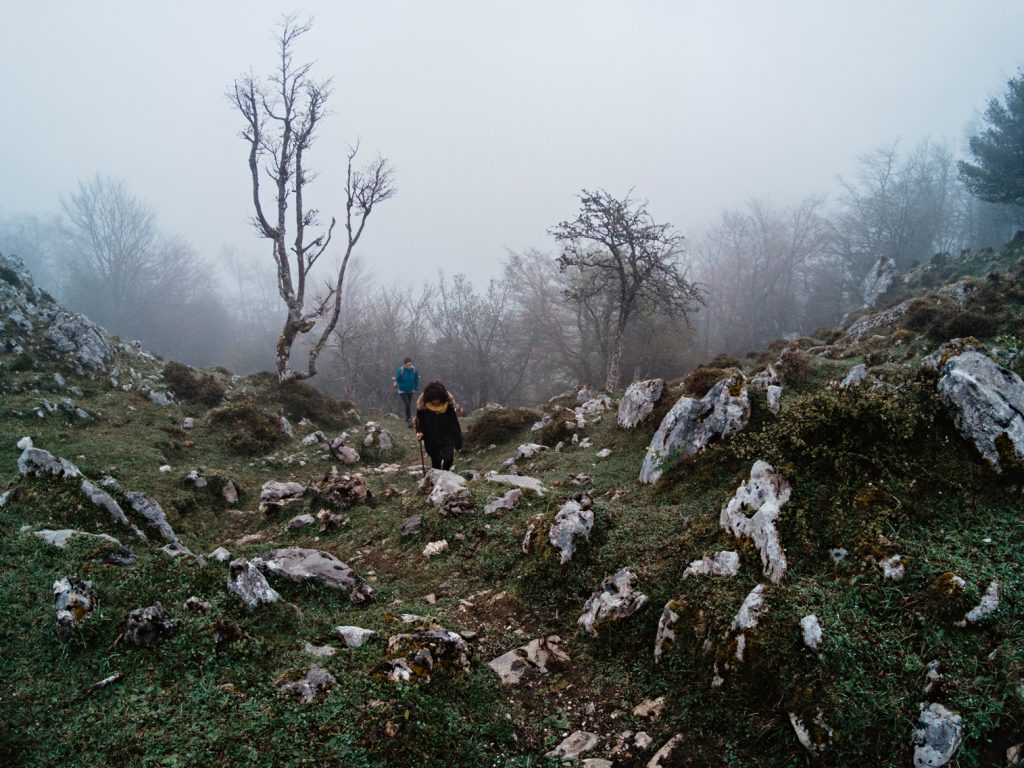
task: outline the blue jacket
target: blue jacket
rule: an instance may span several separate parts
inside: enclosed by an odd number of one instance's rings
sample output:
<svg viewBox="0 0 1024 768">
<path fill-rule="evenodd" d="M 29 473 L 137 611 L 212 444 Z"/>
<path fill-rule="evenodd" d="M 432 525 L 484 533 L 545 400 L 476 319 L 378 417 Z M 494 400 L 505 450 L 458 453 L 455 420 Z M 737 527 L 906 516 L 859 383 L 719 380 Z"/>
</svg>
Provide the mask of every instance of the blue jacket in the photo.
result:
<svg viewBox="0 0 1024 768">
<path fill-rule="evenodd" d="M 399 392 L 405 393 L 418 391 L 420 387 L 420 380 L 418 372 L 415 367 L 407 368 L 403 365 L 398 368 L 395 376 L 395 380 Z"/>
</svg>

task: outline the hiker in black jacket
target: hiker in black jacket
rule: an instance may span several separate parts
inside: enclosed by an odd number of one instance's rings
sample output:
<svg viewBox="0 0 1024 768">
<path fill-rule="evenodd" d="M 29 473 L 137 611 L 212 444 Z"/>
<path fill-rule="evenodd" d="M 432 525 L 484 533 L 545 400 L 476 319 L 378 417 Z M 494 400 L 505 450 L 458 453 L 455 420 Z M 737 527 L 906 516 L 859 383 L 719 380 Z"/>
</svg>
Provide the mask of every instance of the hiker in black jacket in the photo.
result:
<svg viewBox="0 0 1024 768">
<path fill-rule="evenodd" d="M 430 455 L 432 467 L 447 470 L 453 465 L 455 450 L 462 450 L 462 435 L 456 411 L 455 401 L 440 381 L 434 381 L 427 385 L 418 399 L 415 423 L 417 439 L 422 440 L 426 451 Z"/>
</svg>

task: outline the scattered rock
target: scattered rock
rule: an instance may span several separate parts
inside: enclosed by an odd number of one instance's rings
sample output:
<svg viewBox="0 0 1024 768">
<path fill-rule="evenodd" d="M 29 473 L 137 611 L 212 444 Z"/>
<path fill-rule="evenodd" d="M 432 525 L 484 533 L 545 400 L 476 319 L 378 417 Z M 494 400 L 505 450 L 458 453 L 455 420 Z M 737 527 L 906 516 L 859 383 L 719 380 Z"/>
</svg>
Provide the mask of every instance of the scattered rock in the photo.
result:
<svg viewBox="0 0 1024 768">
<path fill-rule="evenodd" d="M 915 731 L 913 740 L 914 748 L 913 765 L 917 768 L 936 768 L 947 765 L 953 757 L 962 742 L 963 736 L 962 718 L 939 703 L 922 704 L 920 705 L 919 726 Z"/>
<path fill-rule="evenodd" d="M 228 562 L 231 558 L 231 554 L 225 547 L 218 547 L 207 556 L 218 562 Z"/>
<path fill-rule="evenodd" d="M 529 676 L 544 675 L 565 670 L 572 664 L 569 656 L 561 649 L 561 638 L 555 634 L 535 639 L 523 646 L 514 649 L 490 661 L 487 665 L 497 673 L 504 685 L 517 685 Z"/>
<path fill-rule="evenodd" d="M 337 649 L 330 645 L 317 646 L 307 641 L 304 644 L 303 649 L 304 653 L 318 658 L 331 657 L 337 654 Z"/>
<path fill-rule="evenodd" d="M 429 558 L 447 551 L 449 546 L 447 540 L 440 540 L 438 541 L 430 542 L 425 547 L 422 554 L 425 558 Z"/>
<path fill-rule="evenodd" d="M 62 636 L 66 635 L 76 628 L 87 615 L 94 610 L 97 604 L 97 595 L 92 581 L 80 579 L 76 577 L 64 577 L 53 583 L 52 592 L 53 594 L 57 633 Z"/>
<path fill-rule="evenodd" d="M 255 607 L 261 604 L 270 604 L 279 601 L 282 597 L 269 584 L 261 571 L 251 562 L 244 558 L 238 558 L 229 564 L 227 583 L 228 590 L 236 594 L 250 607 Z"/>
<path fill-rule="evenodd" d="M 33 534 L 50 544 L 62 549 L 66 547 L 69 540 L 74 537 L 85 537 L 98 538 L 113 544 L 119 547 L 123 546 L 117 539 L 106 534 L 94 534 L 72 529 L 61 529 L 57 530 L 41 529 Z"/>
<path fill-rule="evenodd" d="M 288 530 L 297 530 L 315 525 L 316 521 L 314 517 L 310 514 L 306 513 L 294 517 L 288 522 L 287 527 Z"/>
<path fill-rule="evenodd" d="M 579 730 L 566 737 L 557 747 L 545 754 L 547 759 L 558 759 L 568 762 L 578 760 L 583 753 L 591 751 L 600 743 L 600 737 L 596 734 Z"/>
<path fill-rule="evenodd" d="M 789 499 L 791 490 L 789 485 L 768 463 L 758 460 L 753 466 L 748 483 L 740 486 L 732 500 L 720 512 L 720 526 L 737 537 L 751 539 L 760 554 L 765 576 L 774 583 L 778 583 L 784 575 L 787 568 L 787 562 L 776 525 L 780 512 L 780 507 Z M 753 510 L 754 514 L 748 518 L 743 509 Z"/>
<path fill-rule="evenodd" d="M 519 488 L 514 488 L 506 492 L 504 496 L 498 499 L 487 503 L 484 508 L 485 515 L 492 515 L 502 510 L 510 510 L 514 508 L 518 502 L 522 492 Z"/>
<path fill-rule="evenodd" d="M 363 441 L 364 447 L 374 449 L 381 452 L 386 452 L 392 450 L 394 446 L 393 439 L 389 431 L 375 422 L 371 421 L 365 424 L 364 429 L 365 435 Z"/>
<path fill-rule="evenodd" d="M 589 634 L 596 637 L 600 626 L 607 622 L 626 618 L 637 612 L 647 601 L 647 596 L 634 589 L 639 578 L 630 568 L 623 568 L 612 577 L 603 581 L 598 591 L 594 593 L 584 606 L 584 612 L 576 622 Z"/>
<path fill-rule="evenodd" d="M 832 742 L 835 731 L 824 720 L 822 713 L 819 709 L 810 725 L 805 724 L 804 720 L 798 715 L 792 712 L 788 713 L 791 724 L 801 745 L 814 757 L 819 757 L 825 752 Z"/>
<path fill-rule="evenodd" d="M 951 412 L 956 426 L 965 439 L 972 442 L 997 473 L 1004 472 L 1007 463 L 1013 464 L 1024 461 L 1024 381 L 1013 372 L 996 364 L 987 356 L 975 351 L 967 351 L 948 360 L 942 367 L 938 387 L 940 398 Z"/>
<path fill-rule="evenodd" d="M 707 575 L 732 577 L 738 574 L 740 565 L 739 553 L 735 551 L 721 551 L 712 556 L 692 561 L 685 570 L 683 574 L 683 581 L 693 576 Z"/>
<path fill-rule="evenodd" d="M 810 614 L 801 619 L 800 624 L 804 645 L 811 650 L 817 650 L 822 641 L 823 635 L 819 619 L 816 615 Z"/>
<path fill-rule="evenodd" d="M 781 410 L 781 397 L 784 387 L 773 385 L 767 387 L 766 394 L 767 404 L 770 412 L 775 415 L 779 414 Z"/>
<path fill-rule="evenodd" d="M 318 530 L 320 534 L 344 526 L 350 521 L 348 515 L 334 513 L 326 509 L 322 509 L 317 512 Z"/>
<path fill-rule="evenodd" d="M 346 591 L 352 603 L 360 604 L 373 599 L 373 591 L 355 571 L 330 553 L 319 550 L 291 547 L 274 550 L 266 555 L 253 561 L 259 569 L 295 581 L 313 581 L 332 588 Z"/>
<path fill-rule="evenodd" d="M 653 412 L 655 406 L 665 392 L 665 380 L 660 378 L 634 382 L 626 390 L 619 404 L 617 415 L 617 423 L 620 428 L 631 429 L 647 420 Z"/>
<path fill-rule="evenodd" d="M 659 749 L 647 764 L 647 768 L 667 768 L 672 764 L 671 761 L 675 752 L 684 741 L 684 735 L 681 733 L 675 735 Z"/>
<path fill-rule="evenodd" d="M 335 631 L 344 641 L 349 648 L 358 648 L 364 646 L 369 640 L 377 635 L 375 631 L 354 626 L 336 626 Z"/>
<path fill-rule="evenodd" d="M 402 536 L 408 536 L 417 535 L 421 532 L 423 520 L 422 516 L 417 515 L 408 518 L 403 522 L 402 529 Z"/>
<path fill-rule="evenodd" d="M 275 681 L 274 685 L 283 693 L 298 700 L 301 704 L 311 704 L 319 697 L 325 694 L 337 681 L 333 675 L 319 666 L 313 664 L 302 679 L 291 681 L 285 676 Z"/>
<path fill-rule="evenodd" d="M 866 365 L 859 364 L 850 369 L 846 376 L 839 385 L 840 389 L 844 389 L 852 387 L 861 386 L 868 382 L 870 377 Z"/>
<path fill-rule="evenodd" d="M 379 665 L 376 675 L 396 682 L 400 681 L 429 682 L 433 671 L 447 669 L 460 673 L 468 672 L 471 667 L 471 651 L 464 636 L 459 633 L 437 627 L 393 636 L 388 641 L 388 655 L 403 654 L 400 658 L 392 658 Z"/>
<path fill-rule="evenodd" d="M 664 711 L 665 705 L 665 697 L 661 696 L 655 699 L 646 699 L 634 707 L 632 711 L 633 716 L 642 718 L 649 719 L 653 722 L 658 720 Z"/>
<path fill-rule="evenodd" d="M 72 355 L 80 370 L 85 369 L 95 372 L 104 370 L 106 360 L 114 355 L 115 350 L 104 330 L 84 316 L 61 309 L 57 312 L 44 336 L 62 356 Z"/>
<path fill-rule="evenodd" d="M 670 600 L 664 607 L 660 617 L 656 634 L 654 649 L 654 655 L 655 663 L 660 663 L 662 654 L 675 642 L 675 632 L 674 627 L 680 617 L 677 611 L 682 606 L 679 600 Z"/>
<path fill-rule="evenodd" d="M 592 509 L 592 500 L 589 494 L 581 493 L 574 496 L 566 502 L 555 516 L 554 522 L 548 530 L 548 538 L 551 545 L 560 552 L 560 563 L 564 565 L 575 555 L 578 538 L 588 539 L 594 523 L 594 513 Z"/>
<path fill-rule="evenodd" d="M 195 421 L 194 417 L 187 417 L 183 419 L 181 426 L 182 430 L 190 430 L 194 429 L 195 425 Z"/>
<path fill-rule="evenodd" d="M 326 436 L 323 432 L 318 430 L 306 435 L 301 441 L 301 445 L 307 447 L 320 443 L 327 442 Z"/>
<path fill-rule="evenodd" d="M 18 450 L 23 451 L 34 447 L 32 437 L 26 436 L 18 440 L 16 446 Z"/>
<path fill-rule="evenodd" d="M 306 492 L 306 486 L 296 482 L 281 482 L 273 480 L 264 483 L 261 489 L 259 503 L 259 512 L 266 513 L 279 510 L 290 504 L 299 501 Z"/>
<path fill-rule="evenodd" d="M 600 450 L 595 454 L 597 458 L 604 459 L 610 457 L 612 453 L 611 449 L 606 448 Z"/>
<path fill-rule="evenodd" d="M 485 476 L 489 482 L 493 482 L 513 486 L 525 490 L 530 490 L 534 492 L 539 496 L 543 496 L 545 491 L 541 481 L 533 477 L 502 474 L 489 474 Z"/>
<path fill-rule="evenodd" d="M 197 489 L 201 489 L 207 487 L 207 478 L 198 469 L 192 468 L 185 478 L 185 481 L 192 484 Z"/>
<path fill-rule="evenodd" d="M 209 612 L 212 607 L 208 602 L 196 596 L 191 596 L 185 600 L 183 604 L 184 609 L 190 612 L 200 614 Z"/>
<path fill-rule="evenodd" d="M 149 647 L 161 644 L 175 634 L 180 627 L 180 620 L 165 619 L 161 603 L 157 602 L 150 606 L 133 610 L 126 616 L 122 638 L 127 645 L 135 647 Z"/>
<path fill-rule="evenodd" d="M 750 386 L 765 390 L 767 390 L 771 387 L 781 385 L 781 380 L 773 365 L 769 363 L 766 369 L 754 375 L 750 380 Z"/>
<path fill-rule="evenodd" d="M 968 624 L 974 625 L 993 613 L 998 609 L 1000 601 L 999 594 L 999 581 L 994 579 L 989 584 L 979 604 L 970 610 L 965 616 L 963 621 L 958 624 L 963 627 Z"/>
<path fill-rule="evenodd" d="M 641 483 L 651 484 L 657 481 L 664 471 L 662 463 L 666 457 L 678 451 L 682 456 L 691 456 L 701 451 L 716 437 L 726 438 L 747 426 L 750 414 L 749 397 L 741 375 L 737 374 L 718 383 L 701 400 L 683 396 L 665 416 L 650 444 L 641 469 L 639 479 Z"/>
<path fill-rule="evenodd" d="M 153 528 L 166 541 L 173 544 L 182 546 L 187 554 L 188 550 L 181 543 L 177 535 L 166 519 L 166 515 L 158 502 L 145 494 L 138 492 L 125 492 L 125 496 L 134 511 L 147 520 L 149 527 Z"/>
<path fill-rule="evenodd" d="M 758 584 L 748 594 L 735 617 L 730 627 L 729 635 L 735 646 L 734 658 L 736 662 L 744 661 L 746 641 L 746 634 L 757 627 L 765 607 L 764 600 L 765 584 Z M 721 686 L 724 681 L 716 661 L 712 683 L 712 687 Z M 723 661 L 722 673 L 730 668 L 732 660 Z"/>
<path fill-rule="evenodd" d="M 878 562 L 878 566 L 882 571 L 883 577 L 889 580 L 896 581 L 901 581 L 905 575 L 905 566 L 902 561 L 902 555 L 895 554 Z"/>
<path fill-rule="evenodd" d="M 335 438 L 330 442 L 329 447 L 332 456 L 339 461 L 345 464 L 353 464 L 359 462 L 360 458 L 359 454 L 354 449 L 347 445 L 348 435 L 344 434 Z"/>
<path fill-rule="evenodd" d="M 368 486 L 364 477 L 359 474 L 339 474 L 337 467 L 332 466 L 321 481 L 312 487 L 312 491 L 319 500 L 338 509 L 346 509 L 368 500 L 371 496 Z"/>
</svg>

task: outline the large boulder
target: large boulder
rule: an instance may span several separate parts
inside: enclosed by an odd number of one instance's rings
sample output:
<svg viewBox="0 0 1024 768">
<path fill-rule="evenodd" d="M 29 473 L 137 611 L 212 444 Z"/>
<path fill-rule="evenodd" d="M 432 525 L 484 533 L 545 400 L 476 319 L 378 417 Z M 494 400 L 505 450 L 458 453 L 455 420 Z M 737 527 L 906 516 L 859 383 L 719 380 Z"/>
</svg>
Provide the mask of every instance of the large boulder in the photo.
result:
<svg viewBox="0 0 1024 768">
<path fill-rule="evenodd" d="M 741 376 L 736 375 L 718 382 L 703 398 L 682 397 L 665 416 L 650 444 L 641 469 L 639 478 L 640 482 L 650 484 L 656 482 L 663 474 L 662 461 L 677 452 L 684 456 L 692 456 L 701 451 L 716 437 L 728 437 L 744 428 L 749 421 L 750 411 L 748 392 Z"/>
<path fill-rule="evenodd" d="M 592 509 L 592 500 L 589 494 L 581 493 L 568 500 L 556 514 L 554 521 L 548 531 L 548 538 L 551 545 L 560 552 L 560 564 L 566 564 L 575 554 L 578 539 L 588 539 L 594 523 L 594 513 Z"/>
<path fill-rule="evenodd" d="M 665 380 L 660 378 L 634 382 L 627 388 L 619 404 L 617 416 L 617 425 L 624 429 L 631 429 L 643 422 L 651 415 L 656 404 L 665 392 Z"/>
<path fill-rule="evenodd" d="M 862 292 L 863 306 L 868 307 L 873 306 L 879 297 L 891 287 L 898 273 L 895 261 L 887 255 L 882 255 L 874 264 L 862 282 Z"/>
<path fill-rule="evenodd" d="M 976 351 L 967 351 L 948 360 L 942 367 L 938 384 L 938 392 L 943 402 L 951 412 L 955 423 L 961 434 L 972 443 L 998 474 L 1002 472 L 1011 464 L 1024 460 L 1024 381 L 1015 373 L 994 363 L 988 356 Z"/>
<path fill-rule="evenodd" d="M 292 581 L 312 581 L 323 584 L 328 587 L 345 591 L 352 602 L 357 604 L 366 602 L 373 599 L 373 590 L 356 572 L 333 555 L 324 551 L 294 547 L 275 549 L 261 558 L 255 558 L 252 563 L 262 571 L 286 578 Z"/>
</svg>

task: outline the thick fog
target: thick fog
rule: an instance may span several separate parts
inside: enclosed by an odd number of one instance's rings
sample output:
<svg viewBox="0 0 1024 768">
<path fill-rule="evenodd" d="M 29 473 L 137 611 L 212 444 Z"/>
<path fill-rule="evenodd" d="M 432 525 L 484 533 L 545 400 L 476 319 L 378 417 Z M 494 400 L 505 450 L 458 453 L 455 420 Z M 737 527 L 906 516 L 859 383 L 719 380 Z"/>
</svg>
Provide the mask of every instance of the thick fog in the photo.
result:
<svg viewBox="0 0 1024 768">
<path fill-rule="evenodd" d="M 356 250 L 361 275 L 381 286 L 416 293 L 439 275 L 465 274 L 482 292 L 487 281 L 502 274 L 510 253 L 559 253 L 548 230 L 577 213 L 581 188 L 648 201 L 653 220 L 670 223 L 686 238 L 694 264 L 711 259 L 707 243 L 722 212 L 756 204 L 776 207 L 782 219 L 817 194 L 823 209 L 840 201 L 872 152 L 886 147 L 911 154 L 926 141 L 959 157 L 989 98 L 1000 95 L 1020 65 L 1024 5 L 1017 0 L 826 3 L 702 2 L 318 2 L 287 9 L 277 2 L 145 3 L 109 0 L 101 3 L 19 2 L 6 5 L 0 32 L 0 64 L 6 74 L 0 219 L 58 217 L 80 184 L 99 175 L 119 182 L 154 213 L 156 226 L 223 281 L 228 304 L 247 303 L 259 273 L 237 268 L 249 263 L 272 275 L 268 244 L 253 233 L 251 189 L 241 117 L 225 95 L 240 74 L 266 75 L 275 64 L 274 29 L 285 9 L 314 22 L 296 46 L 296 61 L 313 61 L 313 77 L 334 79 L 329 111 L 307 160 L 319 174 L 306 198 L 325 217 L 343 214 L 345 150 L 357 141 L 365 159 L 378 153 L 394 164 L 397 195 L 376 209 Z M 270 311 L 228 307 L 258 324 Z M 258 288 L 272 309 L 275 298 L 272 279 Z M 234 283 L 225 260 L 229 252 L 235 260 Z"/>
</svg>

